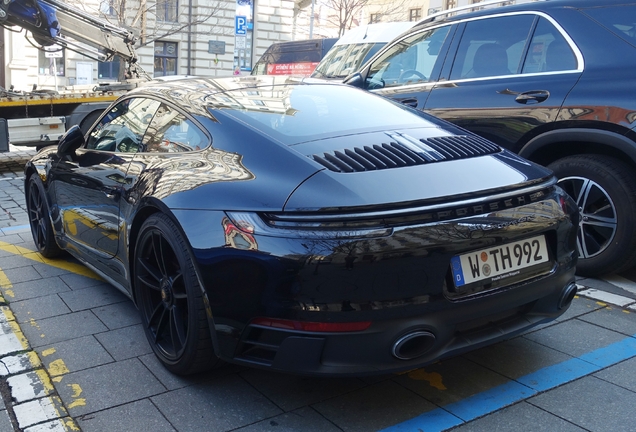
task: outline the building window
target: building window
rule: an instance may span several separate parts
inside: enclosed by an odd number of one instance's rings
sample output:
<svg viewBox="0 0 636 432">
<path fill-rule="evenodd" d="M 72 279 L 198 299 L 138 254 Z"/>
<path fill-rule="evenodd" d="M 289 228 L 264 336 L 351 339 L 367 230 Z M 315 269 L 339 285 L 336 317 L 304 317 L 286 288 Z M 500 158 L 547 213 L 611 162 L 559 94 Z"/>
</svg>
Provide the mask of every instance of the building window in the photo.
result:
<svg viewBox="0 0 636 432">
<path fill-rule="evenodd" d="M 60 76 L 64 76 L 65 54 L 63 49 L 58 46 L 56 50 L 52 50 L 51 47 L 47 47 L 47 51 L 38 50 L 39 63 L 38 72 L 41 75 Z"/>
<path fill-rule="evenodd" d="M 419 21 L 422 17 L 422 9 L 420 8 L 414 8 L 409 10 L 409 21 Z"/>
<path fill-rule="evenodd" d="M 377 13 L 373 14 L 370 14 L 370 18 L 369 23 L 376 23 L 380 22 L 381 18 L 381 14 Z"/>
<path fill-rule="evenodd" d="M 455 0 L 444 0 L 444 9 L 451 9 L 456 7 L 457 5 L 457 1 Z"/>
<path fill-rule="evenodd" d="M 173 42 L 167 42 L 155 41 L 154 68 L 154 77 L 160 76 L 175 75 L 177 74 L 177 43 Z"/>
<path fill-rule="evenodd" d="M 175 22 L 179 21 L 178 20 L 178 0 L 158 0 L 156 6 L 157 11 L 156 13 L 158 21 Z"/>
<path fill-rule="evenodd" d="M 105 15 L 113 16 L 116 14 L 115 11 L 115 6 L 114 1 L 116 0 L 102 0 L 100 3 L 100 12 L 104 14 Z"/>
<path fill-rule="evenodd" d="M 115 57 L 112 61 L 104 62 L 98 62 L 98 79 L 118 79 L 119 75 L 120 66 L 121 62 L 119 57 Z"/>
</svg>

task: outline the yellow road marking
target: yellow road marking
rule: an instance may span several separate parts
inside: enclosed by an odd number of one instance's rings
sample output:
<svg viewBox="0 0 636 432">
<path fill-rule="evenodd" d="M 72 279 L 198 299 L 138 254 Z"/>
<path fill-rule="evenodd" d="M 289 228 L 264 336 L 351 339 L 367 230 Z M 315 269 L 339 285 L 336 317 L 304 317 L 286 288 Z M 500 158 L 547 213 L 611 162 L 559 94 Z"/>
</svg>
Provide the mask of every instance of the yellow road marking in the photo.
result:
<svg viewBox="0 0 636 432">
<path fill-rule="evenodd" d="M 434 372 L 428 373 L 423 369 L 418 369 L 408 373 L 408 377 L 415 380 L 428 381 L 431 386 L 439 390 L 448 390 L 443 383 L 441 374 Z"/>
<path fill-rule="evenodd" d="M 62 359 L 58 359 L 50 363 L 48 367 L 48 370 L 51 376 L 56 376 L 63 375 L 69 373 L 69 370 Z"/>
<path fill-rule="evenodd" d="M 53 354 L 57 351 L 56 350 L 55 348 L 48 348 L 50 349 L 43 350 L 41 354 L 45 357 Z"/>
<path fill-rule="evenodd" d="M 16 255 L 20 255 L 25 258 L 41 263 L 77 274 L 95 279 L 102 280 L 97 274 L 83 265 L 58 259 L 56 260 L 46 258 L 38 253 L 25 248 L 0 241 L 0 250 L 2 250 Z M 4 280 L 0 275 L 0 286 L 4 286 L 5 283 L 10 283 L 4 274 Z M 9 290 L 5 290 L 5 293 L 9 296 L 14 297 L 13 292 Z"/>
</svg>

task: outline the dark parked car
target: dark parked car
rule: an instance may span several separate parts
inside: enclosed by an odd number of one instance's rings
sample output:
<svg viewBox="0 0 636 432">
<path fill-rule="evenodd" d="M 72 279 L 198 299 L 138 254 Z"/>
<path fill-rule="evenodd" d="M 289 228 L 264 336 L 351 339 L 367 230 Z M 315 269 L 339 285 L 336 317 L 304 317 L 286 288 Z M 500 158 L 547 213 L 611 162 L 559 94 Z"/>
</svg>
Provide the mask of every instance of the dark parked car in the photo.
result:
<svg viewBox="0 0 636 432">
<path fill-rule="evenodd" d="M 213 80 L 200 78 L 157 83 L 130 92 L 112 106 L 85 136 L 74 126 L 57 146 L 40 151 L 26 166 L 26 197 L 34 242 L 41 253 L 50 258 L 66 250 L 136 301 L 150 345 L 163 364 L 174 373 L 189 373 L 213 366 L 217 360 L 305 374 L 370 374 L 409 369 L 510 336 L 557 317 L 566 310 L 577 289 L 574 283 L 577 211 L 573 202 L 558 186 L 551 172 L 455 126 L 397 103 L 342 84 L 308 84 L 285 77 L 262 76 Z"/>
<path fill-rule="evenodd" d="M 629 0 L 550 0 L 501 7 L 479 6 L 475 5 L 427 19 L 388 45 L 365 64 L 359 73 L 348 77 L 346 82 L 371 90 L 455 123 L 533 161 L 550 167 L 560 179 L 560 184 L 575 200 L 582 213 L 578 243 L 579 255 L 578 272 L 582 275 L 593 276 L 626 269 L 636 264 L 636 78 L 636 2 Z"/>
</svg>

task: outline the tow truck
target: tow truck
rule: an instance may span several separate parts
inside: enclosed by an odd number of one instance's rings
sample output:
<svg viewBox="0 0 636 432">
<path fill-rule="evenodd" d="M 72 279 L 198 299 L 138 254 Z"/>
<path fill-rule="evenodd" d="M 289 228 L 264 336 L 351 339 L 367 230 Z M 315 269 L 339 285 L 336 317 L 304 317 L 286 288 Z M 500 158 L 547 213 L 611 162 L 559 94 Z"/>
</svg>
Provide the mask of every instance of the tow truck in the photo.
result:
<svg viewBox="0 0 636 432">
<path fill-rule="evenodd" d="M 65 48 L 97 61 L 108 61 L 118 56 L 126 63 L 125 78 L 121 83 L 99 84 L 89 89 L 53 91 L 34 88 L 27 92 L 0 88 L 0 152 L 9 151 L 8 144 L 41 147 L 55 143 L 65 133 L 67 126 L 78 125 L 85 131 L 92 125 L 102 111 L 114 100 L 122 94 L 150 78 L 137 63 L 138 58 L 134 46 L 138 38 L 131 30 L 118 27 L 74 7 L 56 0 L 0 0 L 0 26 L 18 32 L 25 31 L 25 36 L 33 44 L 44 50 L 48 47 Z"/>
</svg>

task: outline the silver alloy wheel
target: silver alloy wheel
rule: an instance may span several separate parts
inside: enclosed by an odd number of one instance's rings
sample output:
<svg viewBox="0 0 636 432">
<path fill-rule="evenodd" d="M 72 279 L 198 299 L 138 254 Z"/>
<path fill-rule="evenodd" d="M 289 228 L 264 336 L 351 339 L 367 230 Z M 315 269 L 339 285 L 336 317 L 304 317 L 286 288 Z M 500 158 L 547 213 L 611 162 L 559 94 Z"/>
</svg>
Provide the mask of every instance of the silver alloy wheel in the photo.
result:
<svg viewBox="0 0 636 432">
<path fill-rule="evenodd" d="M 608 193 L 598 183 L 586 178 L 573 176 L 560 179 L 558 183 L 575 201 L 579 209 L 580 215 L 579 229 L 577 237 L 577 244 L 580 257 L 585 259 L 594 257 L 605 251 L 614 239 L 618 224 L 616 207 Z"/>
</svg>

